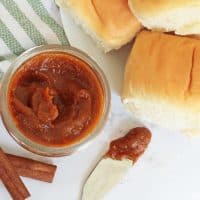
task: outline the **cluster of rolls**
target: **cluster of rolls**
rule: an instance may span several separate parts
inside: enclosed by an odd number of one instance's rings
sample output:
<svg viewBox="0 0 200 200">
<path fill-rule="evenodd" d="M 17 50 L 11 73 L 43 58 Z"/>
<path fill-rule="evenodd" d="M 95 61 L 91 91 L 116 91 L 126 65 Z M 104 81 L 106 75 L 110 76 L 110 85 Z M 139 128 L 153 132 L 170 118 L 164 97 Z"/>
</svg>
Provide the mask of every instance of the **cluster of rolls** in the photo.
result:
<svg viewBox="0 0 200 200">
<path fill-rule="evenodd" d="M 196 35 L 200 34 L 200 0 L 56 0 L 56 3 L 67 12 L 71 14 L 77 24 L 78 24 L 95 40 L 98 45 L 103 48 L 105 52 L 107 52 L 113 49 L 118 49 L 133 39 L 144 27 L 151 30 L 157 31 L 168 32 L 172 31 L 180 35 Z"/>
<path fill-rule="evenodd" d="M 122 101 L 128 109 L 132 111 L 137 117 L 145 121 L 164 127 L 171 129 L 178 130 L 191 134 L 200 134 L 200 42 L 199 38 L 200 32 L 200 0 L 80 0 L 57 0 L 57 4 L 63 8 L 72 15 L 76 23 L 80 24 L 83 28 L 96 42 L 101 47 L 107 52 L 114 49 L 118 49 L 136 37 L 134 44 L 126 65 L 122 95 Z"/>
</svg>

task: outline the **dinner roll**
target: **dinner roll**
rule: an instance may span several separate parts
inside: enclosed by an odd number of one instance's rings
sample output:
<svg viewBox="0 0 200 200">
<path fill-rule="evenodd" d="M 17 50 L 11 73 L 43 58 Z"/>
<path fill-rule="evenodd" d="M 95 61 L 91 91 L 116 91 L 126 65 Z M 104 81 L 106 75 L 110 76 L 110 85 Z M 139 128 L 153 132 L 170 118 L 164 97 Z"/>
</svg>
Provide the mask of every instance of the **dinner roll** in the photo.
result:
<svg viewBox="0 0 200 200">
<path fill-rule="evenodd" d="M 57 4 L 72 15 L 74 19 L 77 24 L 81 25 L 85 32 L 89 34 L 96 42 L 100 46 L 104 49 L 105 52 L 109 51 L 113 49 L 117 49 L 124 45 L 133 39 L 133 38 L 142 27 L 138 20 L 134 16 L 131 12 L 128 6 L 128 0 L 69 0 L 56 0 Z"/>
<path fill-rule="evenodd" d="M 176 34 L 184 35 L 191 34 L 200 34 L 200 0 L 129 0 L 129 5 L 132 11 L 142 24 L 149 29 L 155 30 L 168 31 L 175 31 Z"/>
<path fill-rule="evenodd" d="M 126 107 L 142 120 L 170 129 L 184 131 L 188 133 L 196 133 L 200 134 L 200 40 L 156 32 L 142 31 L 138 36 L 129 57 L 125 70 L 124 83 L 122 95 L 122 100 Z"/>
</svg>

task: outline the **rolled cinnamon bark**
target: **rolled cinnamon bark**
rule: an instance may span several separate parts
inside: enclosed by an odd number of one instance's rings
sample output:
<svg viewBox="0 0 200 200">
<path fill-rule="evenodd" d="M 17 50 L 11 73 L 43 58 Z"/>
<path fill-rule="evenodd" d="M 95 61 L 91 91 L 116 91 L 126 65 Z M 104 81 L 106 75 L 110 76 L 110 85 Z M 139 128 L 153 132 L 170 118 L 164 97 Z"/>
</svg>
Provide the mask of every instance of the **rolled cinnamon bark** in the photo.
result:
<svg viewBox="0 0 200 200">
<path fill-rule="evenodd" d="M 8 158 L 11 162 L 13 166 L 16 170 L 20 176 L 28 177 L 42 181 L 51 183 L 53 180 L 56 170 L 57 166 L 50 164 L 44 163 L 34 160 L 18 156 L 9 154 L 6 154 Z"/>
<path fill-rule="evenodd" d="M 30 196 L 30 194 L 20 178 L 17 171 L 15 169 L 6 155 L 0 147 L 0 177 L 3 183 L 9 192 L 13 199 L 14 200 L 23 200 Z"/>
</svg>

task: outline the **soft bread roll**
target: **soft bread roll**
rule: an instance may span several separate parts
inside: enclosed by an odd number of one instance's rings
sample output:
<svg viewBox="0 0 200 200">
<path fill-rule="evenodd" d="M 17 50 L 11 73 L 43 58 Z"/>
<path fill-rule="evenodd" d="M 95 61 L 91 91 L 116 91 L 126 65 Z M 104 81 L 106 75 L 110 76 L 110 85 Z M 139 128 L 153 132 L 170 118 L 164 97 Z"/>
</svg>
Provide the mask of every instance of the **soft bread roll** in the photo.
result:
<svg viewBox="0 0 200 200">
<path fill-rule="evenodd" d="M 166 128 L 184 131 L 188 133 L 196 133 L 200 134 L 200 40 L 194 39 L 155 32 L 143 31 L 138 35 L 126 65 L 122 98 L 123 103 L 138 117 L 143 120 Z"/>
<path fill-rule="evenodd" d="M 109 51 L 113 49 L 117 49 L 131 40 L 141 28 L 141 25 L 137 19 L 133 15 L 130 10 L 128 6 L 128 0 L 80 0 L 56 0 L 57 4 L 68 12 L 72 15 L 76 23 L 80 24 L 87 33 L 97 42 L 98 46 L 102 46 L 105 52 Z"/>
<path fill-rule="evenodd" d="M 191 34 L 200 34 L 200 0 L 129 0 L 129 5 L 132 11 L 142 24 L 146 27 L 153 30 L 170 31 L 175 31 L 176 34 L 184 35 Z"/>
</svg>

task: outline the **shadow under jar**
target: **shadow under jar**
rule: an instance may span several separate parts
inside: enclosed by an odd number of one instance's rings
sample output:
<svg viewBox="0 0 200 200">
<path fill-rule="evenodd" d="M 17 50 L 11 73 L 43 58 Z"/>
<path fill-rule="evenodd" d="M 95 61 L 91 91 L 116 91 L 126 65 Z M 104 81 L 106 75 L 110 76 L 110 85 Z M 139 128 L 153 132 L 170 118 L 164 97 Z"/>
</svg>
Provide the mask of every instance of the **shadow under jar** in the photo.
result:
<svg viewBox="0 0 200 200">
<path fill-rule="evenodd" d="M 81 51 L 71 47 L 55 45 L 47 45 L 34 48 L 25 52 L 14 61 L 4 76 L 1 91 L 1 113 L 4 124 L 10 134 L 20 145 L 33 152 L 41 155 L 50 156 L 59 156 L 68 155 L 78 150 L 87 144 L 98 134 L 105 123 L 109 112 L 110 102 L 110 92 L 108 84 L 104 74 L 94 61 Z"/>
</svg>

